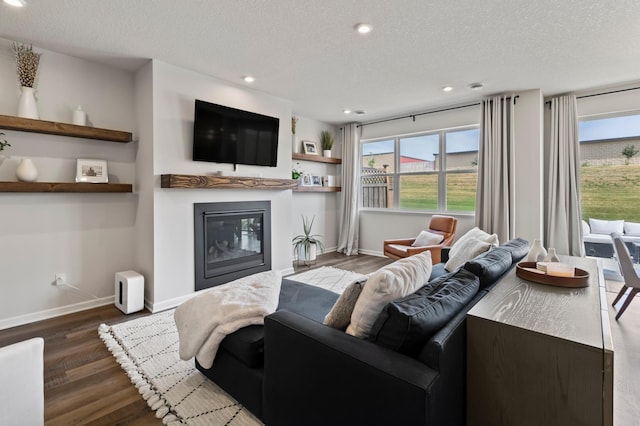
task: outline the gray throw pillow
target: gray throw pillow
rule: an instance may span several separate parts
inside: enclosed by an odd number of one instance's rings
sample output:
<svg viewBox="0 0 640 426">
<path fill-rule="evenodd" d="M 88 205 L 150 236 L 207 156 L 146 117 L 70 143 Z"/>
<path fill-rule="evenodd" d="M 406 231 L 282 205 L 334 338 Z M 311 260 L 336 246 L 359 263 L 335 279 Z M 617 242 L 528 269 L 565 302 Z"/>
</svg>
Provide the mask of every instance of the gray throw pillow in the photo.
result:
<svg viewBox="0 0 640 426">
<path fill-rule="evenodd" d="M 339 297 L 329 313 L 325 317 L 324 324 L 337 329 L 345 330 L 349 324 L 353 310 L 360 294 L 366 282 L 366 278 L 361 278 L 348 285 Z"/>
</svg>

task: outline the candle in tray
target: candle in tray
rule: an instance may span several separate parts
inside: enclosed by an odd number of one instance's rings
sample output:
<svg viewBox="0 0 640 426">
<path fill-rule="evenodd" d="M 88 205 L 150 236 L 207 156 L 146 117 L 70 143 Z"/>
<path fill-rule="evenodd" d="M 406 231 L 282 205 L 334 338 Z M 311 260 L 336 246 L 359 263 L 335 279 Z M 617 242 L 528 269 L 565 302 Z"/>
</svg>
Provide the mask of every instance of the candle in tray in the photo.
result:
<svg viewBox="0 0 640 426">
<path fill-rule="evenodd" d="M 575 269 L 573 266 L 562 263 L 554 262 L 552 263 L 548 263 L 546 269 L 547 274 L 551 276 L 562 277 L 575 277 Z"/>
</svg>

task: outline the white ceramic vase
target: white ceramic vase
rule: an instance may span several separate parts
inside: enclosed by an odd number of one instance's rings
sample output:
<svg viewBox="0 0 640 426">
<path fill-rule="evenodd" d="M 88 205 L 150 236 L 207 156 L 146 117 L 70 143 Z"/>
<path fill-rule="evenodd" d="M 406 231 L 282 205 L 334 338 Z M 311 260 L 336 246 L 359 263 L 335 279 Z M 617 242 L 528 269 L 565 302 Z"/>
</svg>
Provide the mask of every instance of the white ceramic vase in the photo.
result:
<svg viewBox="0 0 640 426">
<path fill-rule="evenodd" d="M 297 138 L 295 134 L 292 134 L 292 142 L 293 152 L 296 153 L 300 153 L 300 145 L 297 140 Z"/>
<path fill-rule="evenodd" d="M 560 262 L 560 260 L 558 256 L 557 255 L 555 248 L 550 248 L 549 247 L 548 252 L 543 261 L 546 262 Z"/>
<path fill-rule="evenodd" d="M 33 119 L 39 119 L 36 101 L 33 88 L 23 86 L 21 89 L 22 91 L 18 106 L 18 117 Z"/>
<path fill-rule="evenodd" d="M 27 158 L 21 160 L 20 164 L 16 167 L 16 176 L 20 181 L 27 182 L 33 182 L 37 180 L 38 176 L 38 171 L 35 165 L 31 159 Z"/>
<path fill-rule="evenodd" d="M 329 158 L 331 158 L 331 150 L 323 150 L 323 156 Z"/>
<path fill-rule="evenodd" d="M 79 105 L 73 112 L 72 120 L 75 125 L 85 126 L 86 124 L 86 113 L 83 111 L 81 106 Z"/>
<path fill-rule="evenodd" d="M 534 239 L 529 251 L 527 258 L 527 262 L 536 262 L 541 261 L 547 256 L 547 252 L 541 243 L 541 239 Z"/>
</svg>

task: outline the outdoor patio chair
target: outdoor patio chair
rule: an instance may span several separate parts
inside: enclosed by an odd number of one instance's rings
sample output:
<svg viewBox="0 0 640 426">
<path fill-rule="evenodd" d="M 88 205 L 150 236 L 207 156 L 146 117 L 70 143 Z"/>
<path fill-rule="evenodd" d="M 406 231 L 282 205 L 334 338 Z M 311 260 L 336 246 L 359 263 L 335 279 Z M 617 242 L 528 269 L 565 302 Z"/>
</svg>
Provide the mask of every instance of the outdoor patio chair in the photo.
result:
<svg viewBox="0 0 640 426">
<path fill-rule="evenodd" d="M 640 290 L 640 277 L 637 270 L 635 268 L 631 256 L 627 247 L 619 234 L 613 232 L 611 235 L 616 256 L 620 269 L 624 279 L 624 285 L 611 305 L 615 307 L 618 302 L 622 300 L 623 296 L 627 295 L 618 311 L 615 318 L 617 321 Z"/>
</svg>

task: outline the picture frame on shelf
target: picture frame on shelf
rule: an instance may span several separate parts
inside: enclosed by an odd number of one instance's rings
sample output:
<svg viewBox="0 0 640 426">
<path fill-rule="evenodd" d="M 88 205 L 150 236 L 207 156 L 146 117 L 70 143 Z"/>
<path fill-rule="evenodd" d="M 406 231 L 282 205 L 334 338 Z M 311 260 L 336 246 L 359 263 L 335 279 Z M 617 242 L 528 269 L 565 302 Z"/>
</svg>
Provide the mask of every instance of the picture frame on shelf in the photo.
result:
<svg viewBox="0 0 640 426">
<path fill-rule="evenodd" d="M 77 183 L 108 183 L 107 161 L 103 160 L 87 159 L 77 159 L 76 180 Z"/>
<path fill-rule="evenodd" d="M 315 142 L 304 140 L 302 141 L 303 145 L 304 154 L 309 155 L 319 155 L 319 153 Z"/>
<path fill-rule="evenodd" d="M 311 175 L 311 186 L 322 186 L 322 180 L 321 176 L 317 175 Z"/>
<path fill-rule="evenodd" d="M 308 174 L 302 174 L 301 178 L 300 179 L 300 185 L 303 186 L 313 186 L 312 181 L 312 176 Z"/>
</svg>

